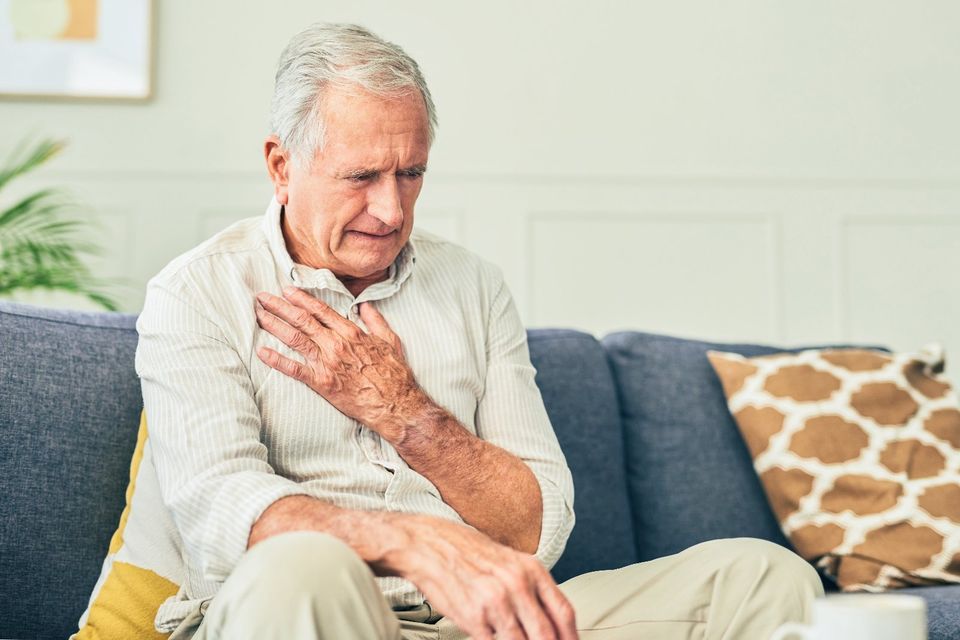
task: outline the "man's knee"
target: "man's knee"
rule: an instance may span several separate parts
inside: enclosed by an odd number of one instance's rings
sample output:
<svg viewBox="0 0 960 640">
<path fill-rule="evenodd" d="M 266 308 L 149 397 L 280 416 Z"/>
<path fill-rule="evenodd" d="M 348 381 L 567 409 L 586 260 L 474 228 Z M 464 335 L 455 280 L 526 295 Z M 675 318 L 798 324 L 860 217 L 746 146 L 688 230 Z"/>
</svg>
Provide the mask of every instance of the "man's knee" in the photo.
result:
<svg viewBox="0 0 960 640">
<path fill-rule="evenodd" d="M 754 538 L 733 538 L 709 541 L 695 547 L 717 559 L 725 570 L 764 578 L 768 589 L 773 588 L 807 597 L 815 597 L 823 595 L 823 586 L 818 574 L 811 564 L 790 550 L 770 541 Z"/>
<path fill-rule="evenodd" d="M 369 638 L 394 638 L 399 636 L 399 626 L 376 584 L 372 572 L 351 548 L 334 536 L 313 532 L 294 532 L 271 537 L 248 550 L 213 600 L 204 618 L 204 628 L 209 638 L 337 638 L 346 637 Z"/>
<path fill-rule="evenodd" d="M 331 596 L 343 591 L 342 586 L 356 581 L 369 579 L 370 569 L 349 546 L 334 536 L 317 532 L 292 532 L 271 537 L 249 549 L 231 575 L 231 581 L 245 583 L 244 591 L 253 589 L 271 594 L 275 598 L 285 593 L 301 594 L 320 590 L 329 591 Z"/>
</svg>

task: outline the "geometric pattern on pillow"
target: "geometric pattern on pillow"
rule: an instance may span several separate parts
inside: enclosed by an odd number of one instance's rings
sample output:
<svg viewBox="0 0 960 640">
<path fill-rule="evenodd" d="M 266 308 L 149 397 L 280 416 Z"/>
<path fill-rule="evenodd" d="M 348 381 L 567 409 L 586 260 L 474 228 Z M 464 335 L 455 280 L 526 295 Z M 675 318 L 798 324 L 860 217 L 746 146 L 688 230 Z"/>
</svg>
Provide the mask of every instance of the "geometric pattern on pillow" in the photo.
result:
<svg viewBox="0 0 960 640">
<path fill-rule="evenodd" d="M 800 555 L 817 565 L 845 591 L 881 591 L 899 587 L 960 582 L 960 408 L 956 394 L 944 375 L 943 349 L 934 344 L 917 354 L 891 354 L 859 349 L 814 350 L 749 358 L 731 353 L 708 351 L 708 357 L 722 384 L 732 413 L 753 459 L 754 466 L 781 527 Z"/>
<path fill-rule="evenodd" d="M 90 597 L 89 603 L 79 622 L 79 631 L 71 636 L 71 640 L 157 640 L 168 637 L 169 633 L 159 633 L 154 626 L 154 620 L 161 605 L 169 598 L 177 594 L 183 579 L 183 564 L 180 552 L 180 538 L 167 509 L 163 505 L 152 457 L 152 447 L 149 441 L 145 413 L 142 413 L 136 446 L 131 460 L 130 479 L 126 493 L 126 502 L 118 527 L 113 536 L 97 582 Z"/>
</svg>

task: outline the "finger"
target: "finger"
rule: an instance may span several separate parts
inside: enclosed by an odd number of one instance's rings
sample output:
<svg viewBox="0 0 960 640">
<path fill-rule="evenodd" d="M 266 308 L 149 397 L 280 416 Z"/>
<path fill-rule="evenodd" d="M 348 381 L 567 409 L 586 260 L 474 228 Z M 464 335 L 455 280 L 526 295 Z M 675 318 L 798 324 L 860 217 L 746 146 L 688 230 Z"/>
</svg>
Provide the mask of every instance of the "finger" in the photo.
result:
<svg viewBox="0 0 960 640">
<path fill-rule="evenodd" d="M 305 383 L 309 382 L 309 370 L 303 364 L 283 356 L 275 351 L 266 347 L 262 347 L 257 350 L 258 357 L 266 364 L 272 368 L 300 381 Z"/>
<path fill-rule="evenodd" d="M 262 328 L 285 344 L 303 355 L 310 361 L 317 361 L 321 359 L 321 352 L 316 343 L 301 331 L 292 327 L 263 308 L 257 308 L 256 313 L 259 324 Z"/>
<path fill-rule="evenodd" d="M 546 578 L 537 582 L 537 592 L 546 612 L 550 617 L 556 630 L 559 640 L 576 640 L 579 636 L 576 625 L 575 611 L 572 605 L 566 597 L 547 574 Z"/>
<path fill-rule="evenodd" d="M 326 328 L 310 312 L 284 299 L 266 292 L 257 293 L 257 301 L 268 311 L 284 321 L 290 326 L 298 328 L 311 338 L 321 335 Z"/>
<path fill-rule="evenodd" d="M 495 631 L 488 625 L 482 623 L 477 627 L 472 627 L 468 625 L 462 625 L 457 622 L 457 626 L 463 631 L 467 633 L 470 640 L 499 640 L 495 638 Z"/>
<path fill-rule="evenodd" d="M 508 606 L 505 606 L 496 608 L 489 617 L 488 623 L 494 630 L 494 634 L 497 640 L 521 640 L 536 639 L 538 640 L 536 636 L 529 636 L 524 631 L 514 611 Z"/>
<path fill-rule="evenodd" d="M 399 337 L 391 328 L 383 316 L 375 306 L 370 302 L 365 302 L 360 305 L 359 313 L 361 318 L 372 334 L 380 338 L 395 348 L 398 354 L 403 355 L 403 346 Z"/>
<path fill-rule="evenodd" d="M 283 290 L 284 298 L 298 308 L 307 312 L 325 326 L 346 337 L 354 337 L 360 332 L 358 327 L 352 322 L 346 319 L 325 303 L 299 288 L 286 286 Z"/>
<path fill-rule="evenodd" d="M 515 621 L 522 630 L 522 637 L 540 640 L 557 640 L 553 624 L 544 610 L 537 594 L 535 580 L 540 576 L 537 572 L 541 565 L 531 566 L 526 561 L 499 567 L 494 573 L 504 588 L 507 600 L 505 613 L 509 614 L 511 622 Z"/>
<path fill-rule="evenodd" d="M 470 640 L 498 640 L 495 636 L 495 631 L 485 620 L 481 615 L 477 616 L 467 617 L 460 615 L 446 614 L 447 618 L 454 622 L 458 629 L 466 633 Z"/>
<path fill-rule="evenodd" d="M 531 590 L 530 584 L 524 584 L 522 589 L 514 592 L 513 599 L 518 618 L 527 637 L 539 640 L 558 640 L 557 631 L 553 622 L 546 612 L 536 592 Z"/>
</svg>

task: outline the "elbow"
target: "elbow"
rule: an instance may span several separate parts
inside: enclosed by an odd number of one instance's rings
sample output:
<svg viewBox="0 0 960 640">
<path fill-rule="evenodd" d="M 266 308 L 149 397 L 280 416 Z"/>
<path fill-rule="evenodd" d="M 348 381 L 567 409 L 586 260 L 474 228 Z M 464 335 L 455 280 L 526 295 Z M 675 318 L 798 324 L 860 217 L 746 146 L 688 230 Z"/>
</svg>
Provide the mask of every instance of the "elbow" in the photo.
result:
<svg viewBox="0 0 960 640">
<path fill-rule="evenodd" d="M 534 480 L 529 502 L 523 511 L 525 515 L 519 519 L 518 525 L 510 545 L 517 550 L 534 556 L 538 551 L 542 534 L 544 507 L 541 489 L 538 482 Z"/>
<path fill-rule="evenodd" d="M 541 536 L 542 520 L 542 511 L 538 510 L 539 517 L 536 518 L 536 522 L 525 528 L 518 537 L 517 544 L 513 547 L 522 552 L 532 555 L 537 553 Z"/>
<path fill-rule="evenodd" d="M 303 495 L 291 495 L 279 499 L 268 506 L 256 520 L 251 527 L 247 542 L 248 550 L 257 544 L 273 536 L 292 531 L 310 528 L 305 524 L 306 516 L 312 506 L 316 506 L 317 500 L 311 497 Z"/>
</svg>

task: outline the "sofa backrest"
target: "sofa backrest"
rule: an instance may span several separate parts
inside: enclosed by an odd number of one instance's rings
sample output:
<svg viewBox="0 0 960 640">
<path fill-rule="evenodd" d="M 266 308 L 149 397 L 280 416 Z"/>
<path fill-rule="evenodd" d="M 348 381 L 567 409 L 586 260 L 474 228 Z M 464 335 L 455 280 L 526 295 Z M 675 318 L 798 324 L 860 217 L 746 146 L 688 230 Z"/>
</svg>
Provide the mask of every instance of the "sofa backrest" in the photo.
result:
<svg viewBox="0 0 960 640">
<path fill-rule="evenodd" d="M 121 513 L 141 406 L 140 386 L 134 371 L 135 330 L 133 317 L 114 314 L 62 312 L 0 302 L 0 483 L 2 494 L 0 510 L 0 638 L 66 637 L 74 631 L 98 575 L 109 541 Z"/>
<path fill-rule="evenodd" d="M 590 571 L 615 568 L 636 562 L 638 558 L 627 490 L 623 434 L 613 376 L 601 345 L 594 337 L 577 331 L 540 329 L 528 331 L 531 360 L 538 372 L 536 380 L 555 431 L 574 478 L 576 523 L 563 555 L 553 569 L 553 575 L 559 581 Z"/>
<path fill-rule="evenodd" d="M 706 540 L 733 537 L 758 537 L 789 547 L 766 500 L 747 449 L 730 414 L 721 386 L 705 355 L 709 348 L 752 356 L 783 350 L 753 345 L 717 344 L 638 332 L 620 332 L 602 339 L 615 374 L 625 435 L 628 481 L 640 559 L 646 560 L 669 555 Z"/>
</svg>

